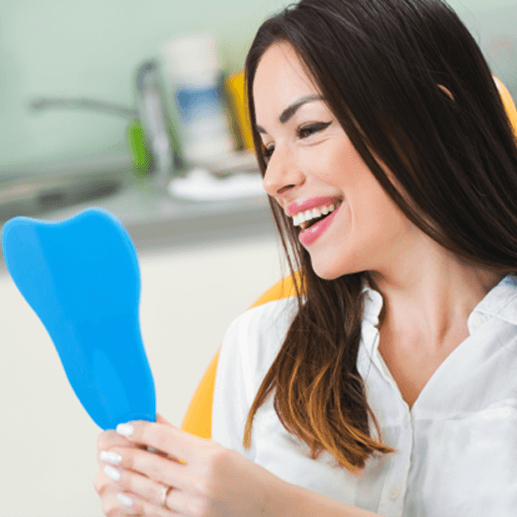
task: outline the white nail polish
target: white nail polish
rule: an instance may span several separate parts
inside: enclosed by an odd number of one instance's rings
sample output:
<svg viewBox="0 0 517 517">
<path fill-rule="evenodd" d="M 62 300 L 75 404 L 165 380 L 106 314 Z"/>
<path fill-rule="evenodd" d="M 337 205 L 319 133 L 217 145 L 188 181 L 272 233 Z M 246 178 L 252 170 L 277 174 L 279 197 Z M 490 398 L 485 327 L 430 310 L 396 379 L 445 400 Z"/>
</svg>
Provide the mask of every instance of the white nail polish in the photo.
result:
<svg viewBox="0 0 517 517">
<path fill-rule="evenodd" d="M 120 465 L 121 463 L 121 455 L 113 451 L 103 451 L 105 450 L 101 451 L 100 456 L 101 460 L 115 465 Z"/>
<path fill-rule="evenodd" d="M 116 432 L 124 436 L 130 436 L 134 433 L 134 428 L 135 427 L 130 424 L 118 424 L 116 428 Z"/>
<path fill-rule="evenodd" d="M 105 465 L 104 470 L 105 474 L 111 479 L 118 482 L 120 479 L 121 475 L 120 471 L 114 468 L 109 465 Z"/>
<path fill-rule="evenodd" d="M 117 494 L 117 499 L 122 503 L 127 506 L 130 507 L 133 505 L 133 501 L 131 498 L 124 494 L 120 493 Z"/>
</svg>

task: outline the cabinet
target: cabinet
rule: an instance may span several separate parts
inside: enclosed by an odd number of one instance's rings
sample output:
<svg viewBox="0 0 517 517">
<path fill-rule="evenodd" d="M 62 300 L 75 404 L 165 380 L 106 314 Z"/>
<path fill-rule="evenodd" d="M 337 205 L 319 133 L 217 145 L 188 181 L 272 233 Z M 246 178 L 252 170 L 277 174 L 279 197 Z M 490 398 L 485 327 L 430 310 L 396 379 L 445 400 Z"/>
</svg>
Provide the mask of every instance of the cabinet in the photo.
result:
<svg viewBox="0 0 517 517">
<path fill-rule="evenodd" d="M 69 385 L 54 347 L 43 326 L 22 297 L 5 270 L 0 270 L 0 380 L 0 440 L 3 445 L 1 477 L 2 497 L 1 517 L 101 517 L 100 501 L 91 485 L 98 470 L 95 455 L 98 429 L 81 406 Z M 221 342 L 226 327 L 264 291 L 280 278 L 280 261 L 276 238 L 270 235 L 250 237 L 186 247 L 168 247 L 139 250 L 142 282 L 141 311 L 141 325 L 144 342 L 155 380 L 157 397 L 157 409 L 172 423 L 179 426 L 190 399 L 204 371 Z"/>
</svg>

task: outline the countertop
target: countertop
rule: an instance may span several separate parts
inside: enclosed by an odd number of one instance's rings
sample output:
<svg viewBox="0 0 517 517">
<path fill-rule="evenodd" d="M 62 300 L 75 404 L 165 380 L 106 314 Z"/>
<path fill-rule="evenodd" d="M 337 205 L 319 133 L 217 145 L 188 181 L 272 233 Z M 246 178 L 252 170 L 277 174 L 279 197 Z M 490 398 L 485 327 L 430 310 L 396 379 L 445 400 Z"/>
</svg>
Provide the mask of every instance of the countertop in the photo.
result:
<svg viewBox="0 0 517 517">
<path fill-rule="evenodd" d="M 245 198 L 220 201 L 206 201 L 200 202 L 174 198 L 164 190 L 159 191 L 151 181 L 135 181 L 130 182 L 121 190 L 111 195 L 99 198 L 91 202 L 85 202 L 65 208 L 57 209 L 30 216 L 48 220 L 60 220 L 68 218 L 89 207 L 95 206 L 109 210 L 122 222 L 132 239 L 137 251 L 144 252 L 150 249 L 204 245 L 249 237 L 272 236 L 276 232 L 266 194 Z M 5 264 L 0 253 L 0 269 L 5 270 Z"/>
</svg>

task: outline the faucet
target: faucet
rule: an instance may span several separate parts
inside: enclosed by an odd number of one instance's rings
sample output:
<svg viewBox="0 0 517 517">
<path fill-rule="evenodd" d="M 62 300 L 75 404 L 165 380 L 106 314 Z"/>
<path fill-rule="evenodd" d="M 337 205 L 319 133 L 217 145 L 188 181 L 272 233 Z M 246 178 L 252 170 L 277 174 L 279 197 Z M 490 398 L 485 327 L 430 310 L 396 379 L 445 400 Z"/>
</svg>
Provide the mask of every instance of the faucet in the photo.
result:
<svg viewBox="0 0 517 517">
<path fill-rule="evenodd" d="M 139 67 L 136 78 L 137 94 L 137 108 L 146 138 L 148 142 L 152 161 L 155 165 L 155 182 L 161 187 L 166 187 L 169 180 L 176 168 L 176 158 L 169 133 L 169 126 L 163 93 L 160 86 L 158 68 L 155 61 L 147 61 Z"/>
<path fill-rule="evenodd" d="M 30 104 L 30 108 L 35 111 L 53 108 L 78 109 L 94 110 L 95 111 L 106 112 L 125 117 L 133 118 L 138 116 L 138 111 L 124 106 L 113 103 L 85 98 L 50 97 L 42 97 L 31 100 Z"/>
<path fill-rule="evenodd" d="M 174 151 L 172 144 L 166 110 L 160 85 L 157 64 L 153 61 L 148 61 L 140 66 L 137 73 L 137 108 L 135 109 L 113 103 L 85 98 L 45 97 L 33 99 L 30 103 L 30 108 L 35 111 L 54 108 L 77 109 L 83 109 L 109 113 L 131 119 L 138 119 L 143 127 L 144 137 L 147 142 L 148 150 L 151 156 L 151 172 L 154 177 L 154 183 L 160 190 L 166 188 L 169 181 L 180 163 L 180 158 Z"/>
</svg>

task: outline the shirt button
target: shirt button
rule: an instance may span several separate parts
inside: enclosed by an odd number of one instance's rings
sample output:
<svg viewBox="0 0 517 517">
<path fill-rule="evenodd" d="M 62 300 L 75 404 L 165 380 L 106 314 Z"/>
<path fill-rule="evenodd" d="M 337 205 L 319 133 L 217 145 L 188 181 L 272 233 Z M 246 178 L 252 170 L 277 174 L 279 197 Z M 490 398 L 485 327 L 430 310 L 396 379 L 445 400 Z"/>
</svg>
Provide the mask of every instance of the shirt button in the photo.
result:
<svg viewBox="0 0 517 517">
<path fill-rule="evenodd" d="M 395 500 L 400 494 L 401 490 L 399 486 L 395 485 L 389 490 L 388 495 L 390 499 Z"/>
<path fill-rule="evenodd" d="M 482 326 L 485 322 L 485 317 L 479 314 L 475 314 L 474 316 L 473 314 L 472 322 L 475 328 L 478 328 Z"/>
</svg>

